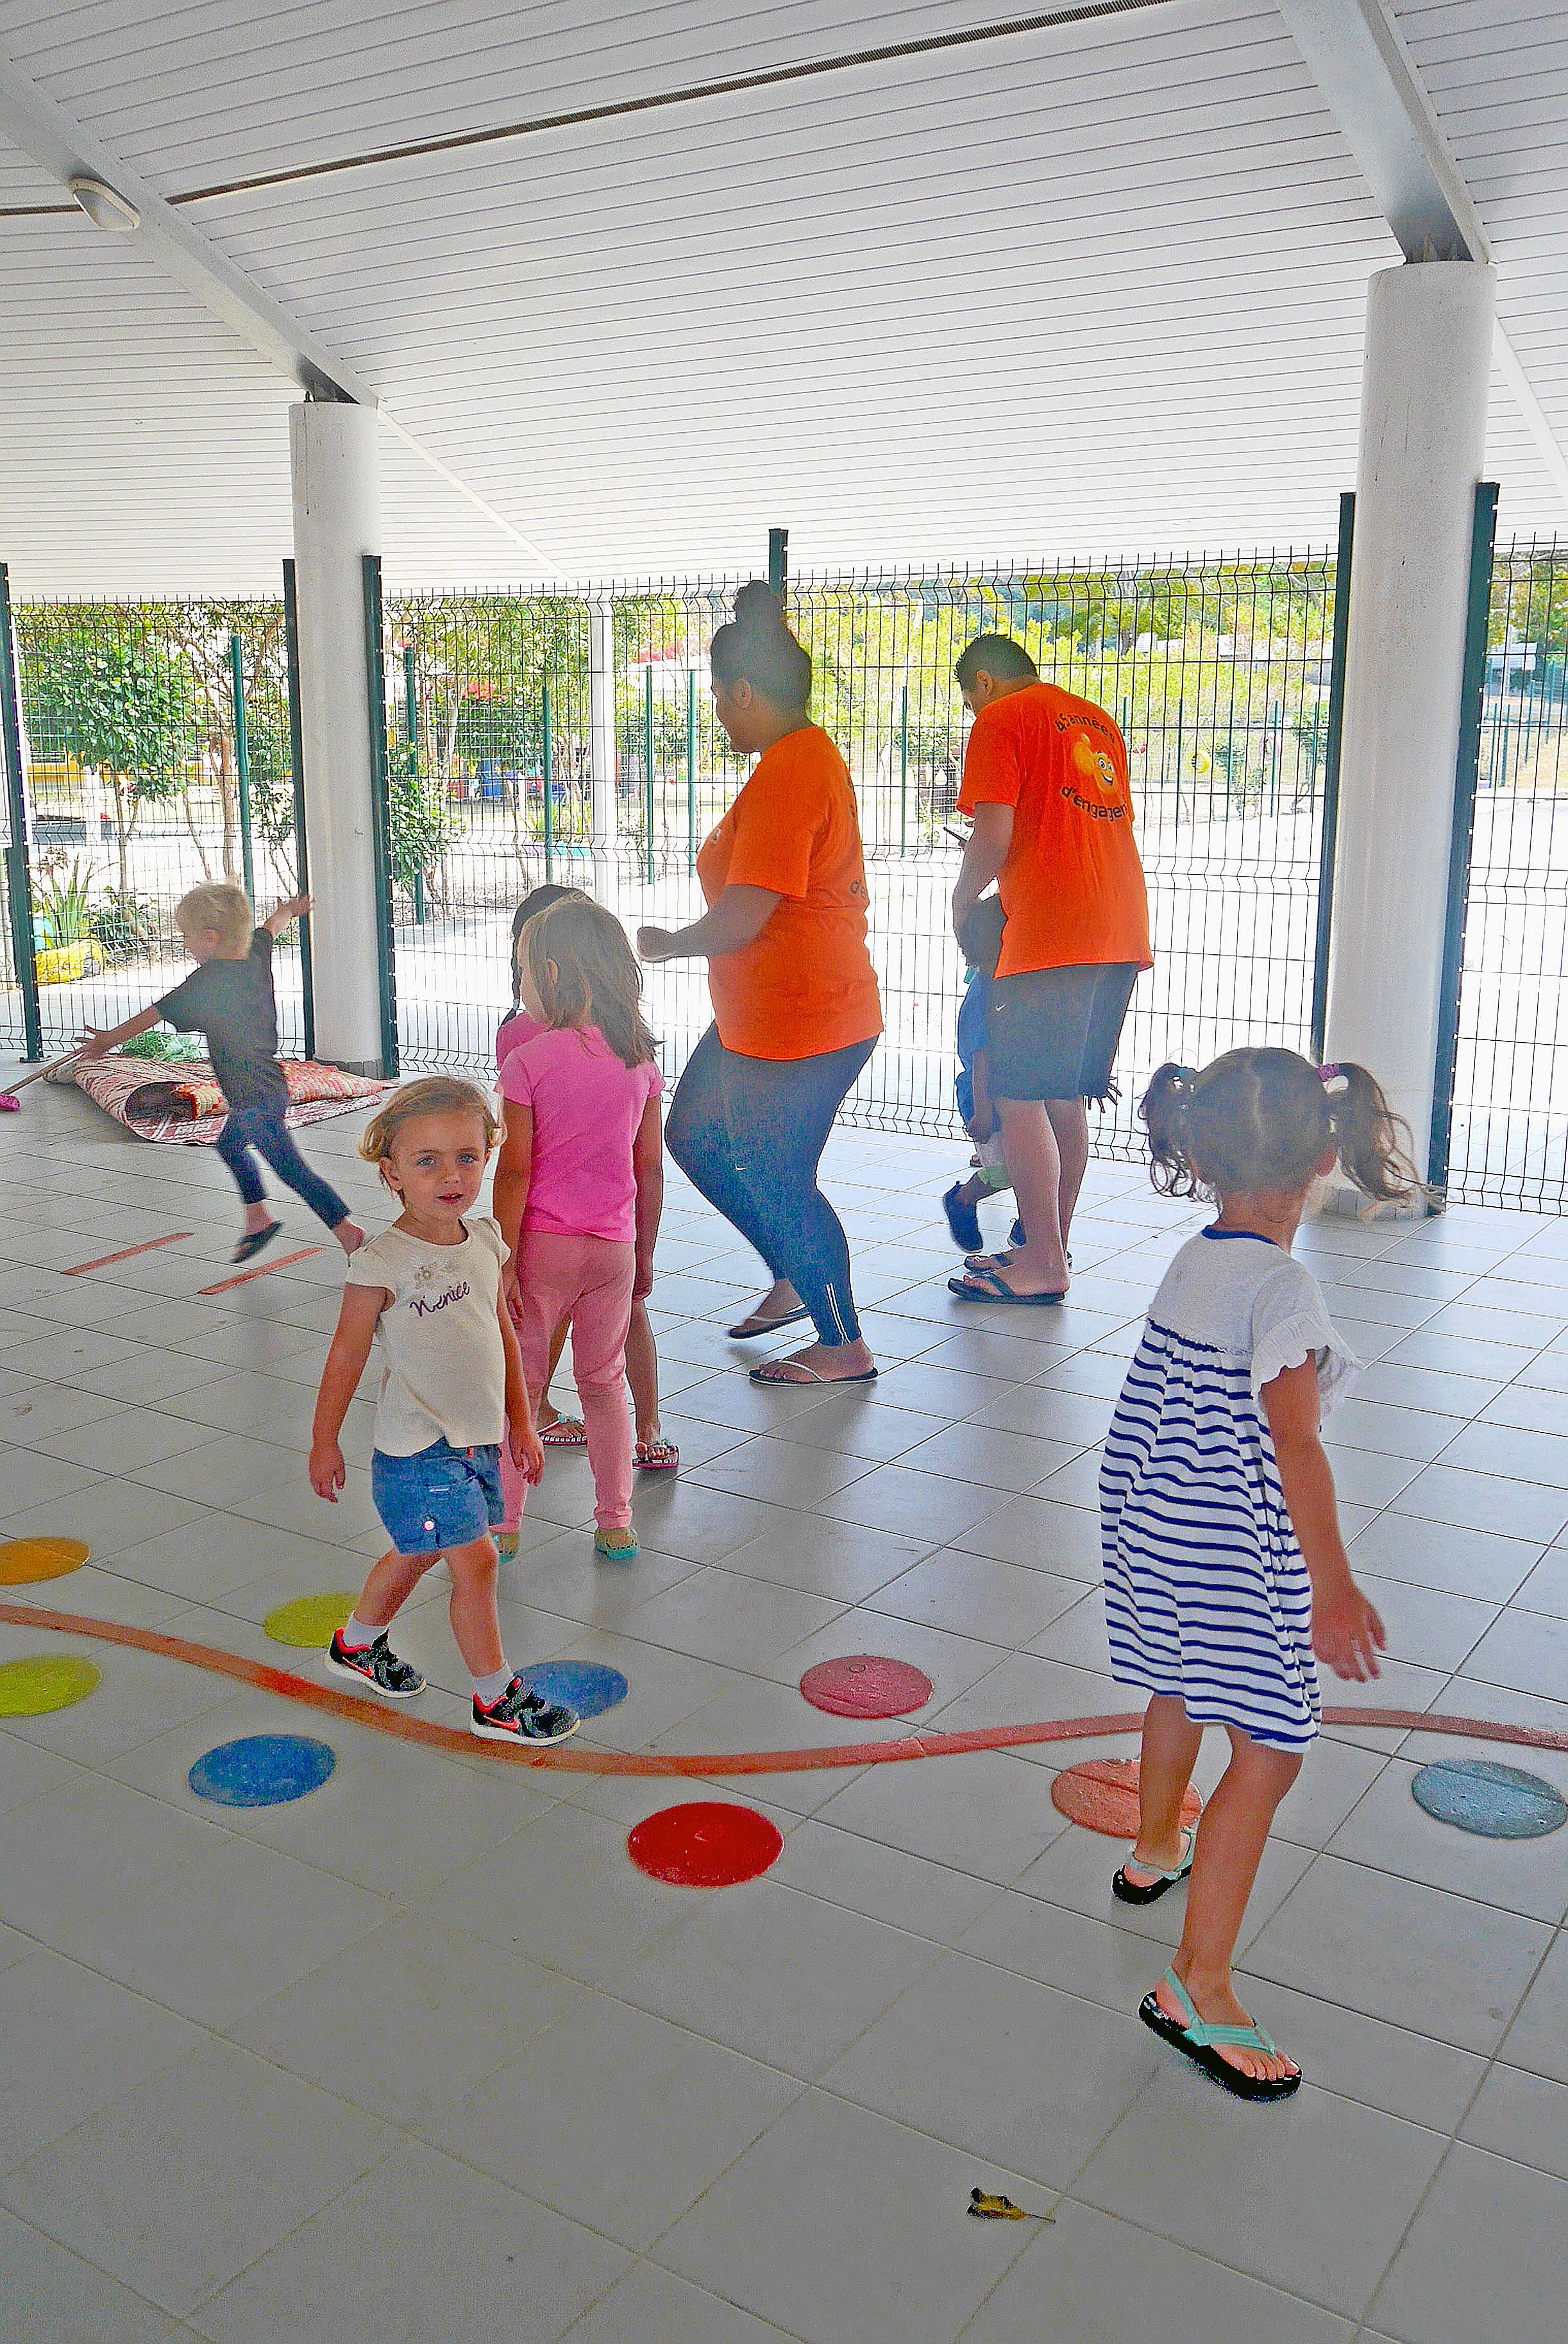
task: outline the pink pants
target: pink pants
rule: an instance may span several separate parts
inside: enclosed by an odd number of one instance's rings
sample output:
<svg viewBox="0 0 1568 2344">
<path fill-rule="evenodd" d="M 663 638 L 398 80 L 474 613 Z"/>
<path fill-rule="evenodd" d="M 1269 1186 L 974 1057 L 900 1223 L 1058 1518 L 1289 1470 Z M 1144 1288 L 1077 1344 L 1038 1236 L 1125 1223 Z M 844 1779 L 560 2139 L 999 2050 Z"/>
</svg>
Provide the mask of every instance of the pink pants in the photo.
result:
<svg viewBox="0 0 1568 2344">
<path fill-rule="evenodd" d="M 551 1338 L 563 1318 L 571 1318 L 573 1374 L 582 1407 L 595 1490 L 595 1521 L 600 1529 L 624 1528 L 632 1522 L 632 1442 L 624 1375 L 624 1358 L 635 1271 L 634 1245 L 591 1236 L 525 1229 L 520 1239 L 518 1259 L 520 1306 L 514 1316 L 530 1397 L 536 1406 L 545 1387 Z M 521 1521 L 525 1487 L 503 1442 L 501 1460 L 505 1513 L 501 1529 L 513 1532 Z"/>
</svg>

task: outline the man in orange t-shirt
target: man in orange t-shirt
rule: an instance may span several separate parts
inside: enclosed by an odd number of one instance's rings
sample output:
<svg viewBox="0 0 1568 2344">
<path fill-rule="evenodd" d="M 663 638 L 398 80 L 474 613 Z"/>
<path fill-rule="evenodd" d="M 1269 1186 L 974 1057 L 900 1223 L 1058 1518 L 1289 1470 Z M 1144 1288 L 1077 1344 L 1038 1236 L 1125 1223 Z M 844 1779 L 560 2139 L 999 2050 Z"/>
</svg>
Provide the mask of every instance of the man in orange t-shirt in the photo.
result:
<svg viewBox="0 0 1568 2344">
<path fill-rule="evenodd" d="M 1087 1099 L 1105 1097 L 1125 1016 L 1138 972 L 1151 965 L 1146 882 L 1134 842 L 1125 743 L 1107 712 L 1042 681 L 1024 648 L 1005 637 L 986 634 L 969 644 L 956 665 L 961 692 L 974 718 L 957 807 L 975 820 L 952 902 L 956 928 L 996 879 L 1006 920 L 987 1024 L 990 1085 L 1025 1240 L 1003 1257 L 974 1256 L 950 1289 L 966 1298 L 1034 1304 L 1060 1301 L 1068 1286 L 1067 1239 L 1088 1156 Z"/>
</svg>

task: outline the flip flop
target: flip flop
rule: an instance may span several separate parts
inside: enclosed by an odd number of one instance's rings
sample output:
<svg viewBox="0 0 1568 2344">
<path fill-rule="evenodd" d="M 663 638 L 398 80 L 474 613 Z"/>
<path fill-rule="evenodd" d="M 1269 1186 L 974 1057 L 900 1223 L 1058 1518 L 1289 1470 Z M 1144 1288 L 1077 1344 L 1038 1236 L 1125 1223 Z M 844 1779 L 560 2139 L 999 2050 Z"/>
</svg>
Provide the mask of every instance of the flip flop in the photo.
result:
<svg viewBox="0 0 1568 2344">
<path fill-rule="evenodd" d="M 754 1312 L 726 1331 L 733 1340 L 748 1340 L 808 1319 L 810 1311 L 803 1305 L 791 1311 L 777 1317 L 764 1318 Z"/>
<path fill-rule="evenodd" d="M 586 1446 L 586 1429 L 582 1420 L 560 1416 L 550 1426 L 540 1429 L 539 1436 L 541 1445 L 547 1447 L 581 1448 Z"/>
<path fill-rule="evenodd" d="M 1016 1306 L 1041 1307 L 1058 1306 L 1066 1299 L 1066 1290 L 1020 1294 L 1008 1287 L 999 1271 L 986 1268 L 972 1267 L 960 1278 L 949 1278 L 946 1289 L 959 1298 Z"/>
<path fill-rule="evenodd" d="M 1113 1893 L 1119 1901 L 1135 1905 L 1152 1904 L 1188 1877 L 1191 1871 L 1196 1832 L 1195 1827 L 1182 1826 L 1180 1834 L 1182 1844 L 1181 1860 L 1176 1869 L 1161 1871 L 1138 1864 L 1138 1869 L 1149 1871 L 1152 1878 L 1145 1884 L 1128 1880 L 1124 1868 L 1117 1870 L 1112 1882 Z M 1138 1862 L 1130 1849 L 1128 1860 Z"/>
<path fill-rule="evenodd" d="M 875 1368 L 852 1375 L 838 1377 L 824 1376 L 799 1360 L 769 1361 L 750 1371 L 750 1379 L 760 1384 L 783 1385 L 819 1384 L 825 1387 L 875 1379 L 879 1371 Z M 795 1371 L 785 1376 L 775 1370 L 787 1366 Z"/>
<path fill-rule="evenodd" d="M 1248 2101 L 1279 2101 L 1294 2095 L 1302 2081 L 1300 2071 L 1277 2079 L 1248 2076 L 1221 2056 L 1218 2046 L 1226 2046 L 1254 2050 L 1267 2056 L 1278 2056 L 1278 2047 L 1264 2030 L 1253 2024 L 1244 2026 L 1209 2024 L 1201 2020 L 1174 1970 L 1168 1968 L 1163 1983 L 1171 1990 L 1186 2015 L 1186 2024 L 1168 2017 L 1153 1991 L 1145 1996 L 1138 2008 L 1139 2020 L 1232 2095 Z"/>
<path fill-rule="evenodd" d="M 674 1471 L 679 1466 L 679 1450 L 675 1444 L 661 1436 L 652 1440 L 639 1440 L 634 1444 L 633 1461 L 635 1470 L 650 1471 Z"/>
<path fill-rule="evenodd" d="M 262 1229 L 243 1236 L 231 1257 L 231 1261 L 235 1266 L 248 1262 L 280 1233 L 283 1226 L 280 1222 L 273 1221 Z"/>
</svg>

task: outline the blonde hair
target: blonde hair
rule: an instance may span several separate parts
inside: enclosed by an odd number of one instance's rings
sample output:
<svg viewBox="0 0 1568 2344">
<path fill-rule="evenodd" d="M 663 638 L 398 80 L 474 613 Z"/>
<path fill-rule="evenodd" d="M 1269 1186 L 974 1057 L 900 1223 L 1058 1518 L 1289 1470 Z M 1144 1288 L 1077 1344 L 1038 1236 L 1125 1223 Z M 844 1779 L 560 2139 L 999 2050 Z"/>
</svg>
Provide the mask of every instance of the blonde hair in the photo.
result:
<svg viewBox="0 0 1568 2344">
<path fill-rule="evenodd" d="M 248 948 L 256 925 L 253 904 L 243 888 L 229 883 L 204 883 L 190 889 L 179 899 L 175 911 L 175 922 L 184 934 L 207 932 L 215 933 L 225 950 L 231 953 Z"/>
<path fill-rule="evenodd" d="M 1411 1156 L 1409 1126 L 1394 1115 L 1380 1086 L 1365 1067 L 1349 1063 L 1315 1067 L 1297 1054 L 1281 1048 L 1259 1047 L 1232 1050 L 1200 1071 L 1168 1062 L 1157 1071 L 1138 1109 L 1148 1134 L 1155 1187 L 1173 1197 L 1305 1190 L 1330 1147 L 1345 1174 L 1368 1196 L 1383 1202 L 1410 1198 L 1422 1187 Z"/>
<path fill-rule="evenodd" d="M 363 1159 L 383 1168 L 392 1153 L 399 1136 L 408 1124 L 421 1116 L 444 1113 L 470 1113 L 481 1127 L 487 1156 L 493 1148 L 501 1129 L 486 1095 L 475 1085 L 454 1076 L 437 1076 L 420 1078 L 400 1086 L 379 1109 L 360 1136 L 357 1150 Z"/>
<path fill-rule="evenodd" d="M 572 894 L 561 897 L 527 923 L 519 935 L 548 1026 L 557 1029 L 592 1023 L 628 1068 L 653 1061 L 654 1039 L 642 1015 L 642 975 L 618 919 L 586 895 Z"/>
</svg>

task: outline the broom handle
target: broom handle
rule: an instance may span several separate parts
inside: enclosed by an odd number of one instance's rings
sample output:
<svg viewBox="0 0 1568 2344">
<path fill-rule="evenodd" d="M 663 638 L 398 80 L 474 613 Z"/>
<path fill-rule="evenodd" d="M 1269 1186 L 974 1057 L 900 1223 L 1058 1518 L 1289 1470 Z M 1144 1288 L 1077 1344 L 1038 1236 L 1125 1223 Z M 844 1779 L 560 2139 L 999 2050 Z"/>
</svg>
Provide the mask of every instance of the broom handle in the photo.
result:
<svg viewBox="0 0 1568 2344">
<path fill-rule="evenodd" d="M 9 1086 L 13 1095 L 31 1084 L 45 1078 L 65 1066 L 75 1063 L 80 1056 L 80 1051 L 76 1050 L 42 1066 L 13 1081 Z"/>
</svg>

